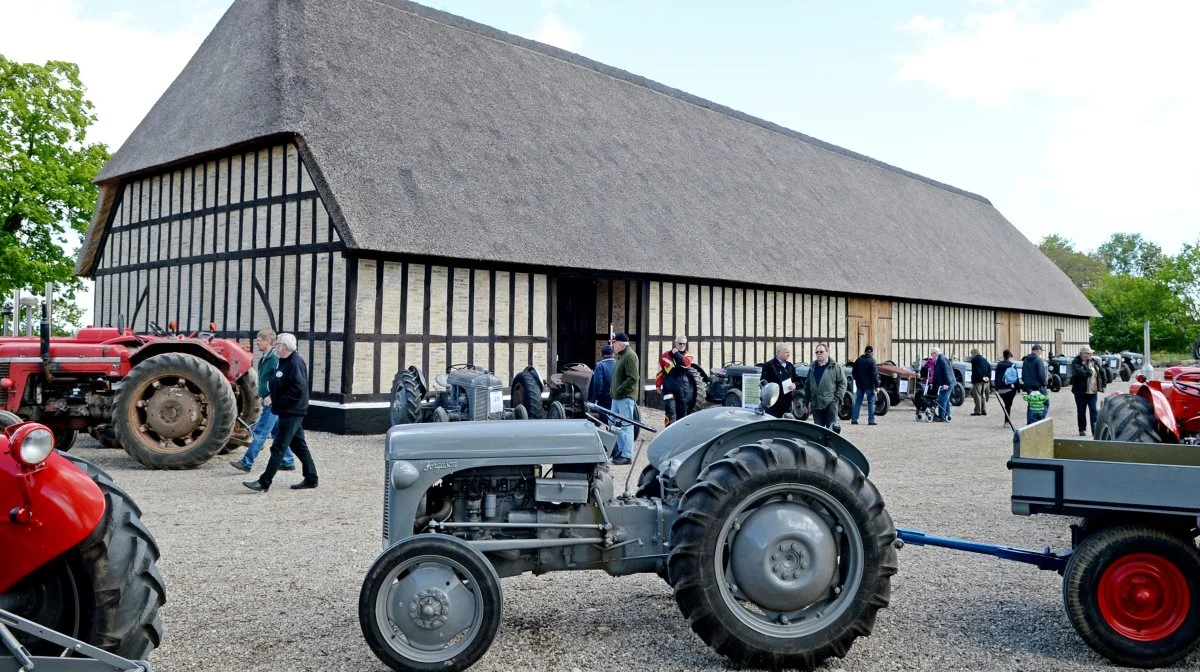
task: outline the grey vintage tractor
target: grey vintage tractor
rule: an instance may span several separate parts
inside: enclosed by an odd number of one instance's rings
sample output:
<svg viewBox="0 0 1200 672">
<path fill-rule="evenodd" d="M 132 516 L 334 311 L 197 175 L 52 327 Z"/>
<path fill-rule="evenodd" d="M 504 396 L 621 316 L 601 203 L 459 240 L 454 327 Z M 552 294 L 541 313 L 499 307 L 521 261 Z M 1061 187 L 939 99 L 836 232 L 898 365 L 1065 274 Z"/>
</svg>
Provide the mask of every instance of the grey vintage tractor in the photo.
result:
<svg viewBox="0 0 1200 672">
<path fill-rule="evenodd" d="M 1057 392 L 1061 390 L 1063 386 L 1070 384 L 1071 375 L 1070 370 L 1072 358 L 1061 354 L 1050 358 L 1047 363 L 1049 376 L 1048 388 L 1053 392 Z"/>
<path fill-rule="evenodd" d="M 862 454 L 841 436 L 812 424 L 766 416 L 762 408 L 778 398 L 779 386 L 768 384 L 759 410 L 725 407 L 702 410 L 668 426 L 652 441 L 636 493 L 616 494 L 608 457 L 616 441 L 613 425 L 637 422 L 590 404 L 587 419 L 498 424 L 395 426 L 388 432 L 385 459 L 383 550 L 364 578 L 359 601 L 359 621 L 367 644 L 384 663 L 397 670 L 463 670 L 482 658 L 503 620 L 500 577 L 568 570 L 603 570 L 614 576 L 655 572 L 671 585 L 677 606 L 702 640 L 740 665 L 811 669 L 826 658 L 844 656 L 856 638 L 870 634 L 877 611 L 890 601 L 890 578 L 896 571 L 896 532 Z"/>
<path fill-rule="evenodd" d="M 430 394 L 422 371 L 413 365 L 396 373 L 392 384 L 390 410 L 391 425 L 479 420 L 524 419 L 528 417 L 523 407 L 505 408 L 503 401 L 503 388 L 499 378 L 484 369 L 468 364 L 451 366 L 445 374 L 438 375 L 436 379 L 437 389 Z"/>
<path fill-rule="evenodd" d="M 1129 351 L 1124 351 L 1119 354 L 1122 361 L 1118 371 L 1120 377 L 1122 381 L 1127 382 L 1140 371 L 1144 362 L 1143 354 Z"/>
</svg>

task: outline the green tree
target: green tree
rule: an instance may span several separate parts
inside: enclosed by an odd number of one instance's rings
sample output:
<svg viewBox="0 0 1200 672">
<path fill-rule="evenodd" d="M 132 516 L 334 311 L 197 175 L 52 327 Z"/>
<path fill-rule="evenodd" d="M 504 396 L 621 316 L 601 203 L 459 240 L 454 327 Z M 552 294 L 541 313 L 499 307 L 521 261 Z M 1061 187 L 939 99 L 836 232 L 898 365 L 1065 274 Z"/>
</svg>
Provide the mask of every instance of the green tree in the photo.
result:
<svg viewBox="0 0 1200 672">
<path fill-rule="evenodd" d="M 1195 322 L 1188 302 L 1183 299 L 1166 283 L 1154 278 L 1123 274 L 1106 276 L 1084 293 L 1102 315 L 1092 321 L 1092 346 L 1098 349 L 1118 351 L 1130 348 L 1139 349 L 1142 342 L 1144 320 L 1150 320 L 1151 342 L 1155 350 L 1182 351 L 1190 349 Z"/>
<path fill-rule="evenodd" d="M 1155 275 L 1167 259 L 1160 246 L 1144 239 L 1141 234 L 1115 233 L 1095 251 L 1095 257 L 1114 275 L 1129 275 L 1147 277 Z"/>
<path fill-rule="evenodd" d="M 1095 284 L 1107 271 L 1103 263 L 1075 249 L 1070 241 L 1057 234 L 1053 234 L 1042 239 L 1038 246 L 1041 251 L 1065 273 L 1080 290 L 1085 290 Z"/>
<path fill-rule="evenodd" d="M 26 289 L 40 295 L 46 282 L 55 282 L 57 296 L 71 301 L 83 284 L 73 275 L 74 257 L 68 249 L 73 238 L 86 232 L 99 191 L 91 181 L 110 156 L 105 144 L 87 142 L 87 130 L 96 118 L 79 77 L 78 65 L 54 60 L 42 65 L 15 62 L 0 55 L 0 297 L 9 297 L 14 289 Z M 57 314 L 78 323 L 80 311 L 73 305 L 56 305 Z"/>
</svg>

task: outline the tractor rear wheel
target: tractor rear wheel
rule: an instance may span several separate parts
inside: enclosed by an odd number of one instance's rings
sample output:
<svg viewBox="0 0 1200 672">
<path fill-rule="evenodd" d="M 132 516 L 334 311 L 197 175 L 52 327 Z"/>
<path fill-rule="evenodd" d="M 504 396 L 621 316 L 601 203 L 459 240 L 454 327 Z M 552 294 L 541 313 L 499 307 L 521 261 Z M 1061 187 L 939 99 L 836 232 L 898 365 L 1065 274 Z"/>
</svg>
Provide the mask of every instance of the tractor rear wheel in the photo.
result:
<svg viewBox="0 0 1200 672">
<path fill-rule="evenodd" d="M 391 390 L 390 421 L 392 425 L 411 424 L 419 422 L 421 414 L 420 407 L 424 397 L 424 392 L 421 388 L 420 382 L 412 366 L 396 373 L 393 380 Z"/>
<path fill-rule="evenodd" d="M 257 371 L 252 368 L 236 380 L 233 388 L 239 417 L 243 421 L 252 427 L 261 414 L 261 403 L 258 393 L 258 380 Z M 252 431 L 239 422 L 235 422 L 234 430 L 229 440 L 221 450 L 219 454 L 227 454 L 241 447 L 248 446 L 252 440 Z"/>
<path fill-rule="evenodd" d="M 458 538 L 439 534 L 421 534 L 402 540 L 379 556 L 368 572 L 361 587 L 358 609 L 361 630 L 370 648 L 381 661 L 395 670 L 454 672 L 467 669 L 486 654 L 502 622 L 503 599 L 500 580 L 491 563 L 479 552 Z"/>
<path fill-rule="evenodd" d="M 679 503 L 680 514 L 671 527 L 667 571 L 677 604 L 695 632 L 710 646 L 740 666 L 811 670 L 827 658 L 844 656 L 857 637 L 870 635 L 878 610 L 889 604 L 891 576 L 896 572 L 895 530 L 878 490 L 854 465 L 827 448 L 801 439 L 774 439 L 741 446 L 707 467 Z"/>
<path fill-rule="evenodd" d="M 1102 441 L 1116 441 L 1156 443 L 1160 441 L 1153 409 L 1149 401 L 1137 395 L 1129 394 L 1119 394 L 1104 398 L 1097 419 L 1095 438 Z"/>
<path fill-rule="evenodd" d="M 543 388 L 537 377 L 532 371 L 524 370 L 514 376 L 511 388 L 511 403 L 513 407 L 524 406 L 529 417 L 533 419 L 541 419 L 546 417 L 546 410 L 543 406 L 542 397 Z"/>
<path fill-rule="evenodd" d="M 966 396 L 965 386 L 962 383 L 956 382 L 952 388 L 950 398 L 951 405 L 957 407 L 962 406 L 965 400 Z"/>
<path fill-rule="evenodd" d="M 698 368 L 694 365 L 687 368 L 687 373 L 690 379 L 692 389 L 690 398 L 688 398 L 687 402 L 688 414 L 693 413 L 700 407 L 706 396 L 707 385 L 704 380 Z"/>
<path fill-rule="evenodd" d="M 157 544 L 140 519 L 140 509 L 125 492 L 115 485 L 107 473 L 77 456 L 63 455 L 95 480 L 106 500 L 104 516 L 93 532 L 78 545 L 27 577 L 0 596 L 0 607 L 70 636 L 126 658 L 143 660 L 160 642 L 163 628 L 158 612 L 165 599 L 165 586 L 156 564 L 160 554 Z M 34 655 L 57 656 L 64 653 L 63 647 L 38 639 L 27 640 L 18 633 L 18 637 Z"/>
<path fill-rule="evenodd" d="M 1069 619 L 1083 640 L 1095 651 L 1117 664 L 1145 668 L 1165 667 L 1183 658 L 1200 645 L 1200 553 L 1193 542 L 1151 527 L 1121 526 L 1102 530 L 1088 537 L 1076 548 L 1063 573 L 1063 599 Z"/>
<path fill-rule="evenodd" d="M 158 469 L 187 469 L 203 464 L 222 449 L 228 442 L 236 424 L 237 408 L 233 387 L 214 365 L 195 356 L 182 353 L 165 353 L 150 357 L 135 366 L 126 378 L 114 404 L 114 426 L 120 442 L 128 454 L 147 467 Z"/>
</svg>

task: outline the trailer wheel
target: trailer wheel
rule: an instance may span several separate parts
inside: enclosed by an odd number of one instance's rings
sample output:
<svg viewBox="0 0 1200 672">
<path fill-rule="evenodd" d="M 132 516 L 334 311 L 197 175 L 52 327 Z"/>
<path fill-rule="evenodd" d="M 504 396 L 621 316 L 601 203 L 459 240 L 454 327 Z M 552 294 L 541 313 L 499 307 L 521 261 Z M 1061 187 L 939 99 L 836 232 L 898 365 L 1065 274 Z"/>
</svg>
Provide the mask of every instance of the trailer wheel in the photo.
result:
<svg viewBox="0 0 1200 672">
<path fill-rule="evenodd" d="M 1185 657 L 1200 644 L 1200 552 L 1192 542 L 1154 528 L 1139 526 L 1119 526 L 1105 529 L 1088 537 L 1076 548 L 1064 572 L 1063 597 L 1069 618 L 1082 639 L 1098 653 L 1118 664 L 1146 668 L 1167 666 Z"/>
<path fill-rule="evenodd" d="M 827 658 L 844 656 L 857 637 L 870 635 L 877 613 L 890 599 L 890 578 L 896 571 L 895 531 L 878 490 L 856 467 L 827 448 L 804 440 L 776 439 L 741 446 L 707 467 L 680 502 L 680 515 L 671 527 L 667 571 L 677 604 L 695 632 L 712 648 L 741 666 L 811 670 Z"/>
<path fill-rule="evenodd" d="M 1153 409 L 1149 401 L 1137 395 L 1129 394 L 1118 394 L 1105 398 L 1098 414 L 1095 438 L 1102 441 L 1115 441 L 1156 443 L 1160 441 Z"/>
<path fill-rule="evenodd" d="M 734 390 L 730 390 L 725 396 L 722 405 L 725 407 L 737 407 L 739 408 L 743 406 L 742 399 L 743 399 L 741 391 L 736 389 Z"/>
<path fill-rule="evenodd" d="M 877 390 L 876 397 L 876 408 L 875 412 L 876 416 L 885 416 L 890 409 L 890 399 L 888 394 L 882 390 Z"/>
<path fill-rule="evenodd" d="M 1123 382 L 1127 382 L 1131 379 L 1132 375 L 1132 369 L 1129 364 L 1123 362 L 1120 366 L 1119 373 L 1120 377 Z"/>
<path fill-rule="evenodd" d="M 159 555 L 158 545 L 142 523 L 140 509 L 125 492 L 115 485 L 107 473 L 81 458 L 64 454 L 64 458 L 70 460 L 96 482 L 105 498 L 105 514 L 94 531 L 78 545 L 24 579 L 0 596 L 0 604 L 7 608 L 14 606 L 18 615 L 126 658 L 142 659 L 160 643 L 163 627 L 158 612 L 166 597 L 165 585 L 156 565 Z M 28 639 L 19 633 L 18 637 L 34 655 L 57 656 L 64 653 L 63 647 L 38 639 Z"/>
<path fill-rule="evenodd" d="M 421 534 L 402 540 L 383 553 L 373 564 L 364 580 L 360 595 L 358 609 L 361 630 L 368 645 L 379 659 L 394 670 L 433 672 L 453 672 L 468 669 L 485 654 L 496 636 L 502 621 L 503 598 L 499 578 L 491 564 L 481 553 L 455 537 L 438 534 Z"/>
<path fill-rule="evenodd" d="M 952 406 L 957 407 L 962 406 L 966 397 L 966 393 L 964 385 L 960 382 L 956 382 L 951 389 L 950 402 Z"/>
<path fill-rule="evenodd" d="M 523 370 L 514 377 L 511 387 L 511 403 L 513 407 L 524 406 L 530 418 L 539 419 L 546 417 L 546 410 L 543 406 L 541 397 L 543 389 L 537 377 L 530 370 Z"/>
<path fill-rule="evenodd" d="M 158 469 L 190 469 L 206 462 L 226 445 L 236 424 L 237 410 L 233 387 L 214 365 L 193 355 L 173 352 L 150 357 L 135 366 L 126 378 L 114 404 L 114 426 L 121 444 L 128 454 L 147 467 Z"/>
</svg>

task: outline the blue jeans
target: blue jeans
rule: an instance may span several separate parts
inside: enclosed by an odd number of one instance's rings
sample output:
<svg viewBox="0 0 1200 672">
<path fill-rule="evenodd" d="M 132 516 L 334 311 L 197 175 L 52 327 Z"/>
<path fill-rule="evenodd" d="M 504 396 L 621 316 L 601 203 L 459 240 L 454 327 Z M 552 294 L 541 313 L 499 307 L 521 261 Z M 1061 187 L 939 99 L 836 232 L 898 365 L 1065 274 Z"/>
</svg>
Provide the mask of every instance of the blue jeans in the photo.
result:
<svg viewBox="0 0 1200 672">
<path fill-rule="evenodd" d="M 876 396 L 873 390 L 858 388 L 855 395 L 855 399 L 852 410 L 852 421 L 857 422 L 860 416 L 861 408 L 864 397 L 866 397 L 868 404 L 868 422 L 875 423 Z"/>
<path fill-rule="evenodd" d="M 626 424 L 619 429 L 617 436 L 615 458 L 633 459 L 634 429 L 632 425 Z M 611 410 L 616 414 L 630 419 L 634 418 L 636 405 L 632 398 L 613 399 Z"/>
<path fill-rule="evenodd" d="M 1027 425 L 1044 419 L 1047 417 L 1048 407 L 1047 404 L 1047 409 L 1035 412 L 1030 410 L 1027 407 Z"/>
<path fill-rule="evenodd" d="M 938 392 L 937 400 L 942 420 L 944 420 L 951 418 L 950 404 L 950 400 L 952 388 L 948 386 L 947 388 Z"/>
<path fill-rule="evenodd" d="M 274 436 L 278 420 L 278 416 L 274 414 L 269 406 L 263 406 L 261 414 L 253 428 L 253 437 L 241 461 L 244 467 L 251 468 L 257 456 L 262 449 L 268 438 Z M 287 469 L 294 466 L 295 456 L 288 447 L 283 458 L 282 466 Z"/>
</svg>

